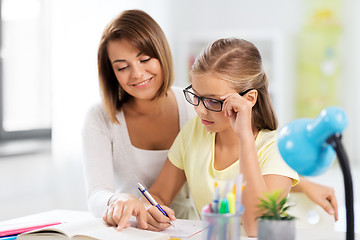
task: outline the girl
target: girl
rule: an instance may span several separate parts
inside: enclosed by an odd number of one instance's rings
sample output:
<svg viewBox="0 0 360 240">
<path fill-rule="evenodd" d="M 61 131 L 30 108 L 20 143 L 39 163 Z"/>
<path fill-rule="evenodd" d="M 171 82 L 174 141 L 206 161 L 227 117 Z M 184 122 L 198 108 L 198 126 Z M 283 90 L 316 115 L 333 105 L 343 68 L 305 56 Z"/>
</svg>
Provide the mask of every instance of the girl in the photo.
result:
<svg viewBox="0 0 360 240">
<path fill-rule="evenodd" d="M 189 121 L 181 130 L 170 150 L 166 162 L 157 179 L 150 190 L 153 196 L 166 205 L 170 204 L 184 183 L 188 182 L 197 211 L 200 212 L 204 205 L 212 201 L 214 180 L 234 179 L 238 173 L 243 173 L 246 187 L 242 195 L 242 202 L 245 210 L 242 219 L 243 225 L 247 235 L 252 237 L 257 235 L 257 205 L 264 192 L 280 189 L 285 197 L 289 192 L 291 187 L 297 183 L 299 178 L 296 172 L 285 163 L 278 152 L 276 141 L 276 135 L 277 121 L 268 91 L 268 81 L 263 69 L 260 53 L 254 45 L 244 40 L 233 38 L 216 40 L 196 59 L 191 71 L 191 85 L 184 90 L 186 100 L 195 107 L 197 117 Z M 148 218 L 148 223 L 161 229 L 166 223 L 166 219 L 149 211 L 152 216 Z M 170 219 L 174 219 L 173 214 L 169 212 Z"/>
</svg>

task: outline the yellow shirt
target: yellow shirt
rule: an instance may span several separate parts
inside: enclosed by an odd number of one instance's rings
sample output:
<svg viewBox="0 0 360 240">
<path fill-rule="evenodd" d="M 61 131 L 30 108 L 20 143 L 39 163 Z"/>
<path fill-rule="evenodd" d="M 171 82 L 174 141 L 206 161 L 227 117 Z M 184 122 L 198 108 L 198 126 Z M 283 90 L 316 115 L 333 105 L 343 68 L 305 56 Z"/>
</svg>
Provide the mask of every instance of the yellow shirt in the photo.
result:
<svg viewBox="0 0 360 240">
<path fill-rule="evenodd" d="M 178 168 L 184 170 L 196 208 L 200 215 L 201 209 L 206 204 L 211 203 L 214 190 L 214 181 L 234 180 L 239 172 L 239 159 L 226 169 L 219 171 L 214 168 L 215 133 L 211 133 L 207 131 L 197 116 L 185 124 L 181 130 L 169 151 L 168 158 Z M 256 138 L 255 143 L 262 175 L 275 174 L 289 177 L 293 179 L 293 186 L 300 180 L 298 174 L 288 166 L 282 158 L 277 148 L 276 135 L 277 131 L 261 130 Z"/>
</svg>

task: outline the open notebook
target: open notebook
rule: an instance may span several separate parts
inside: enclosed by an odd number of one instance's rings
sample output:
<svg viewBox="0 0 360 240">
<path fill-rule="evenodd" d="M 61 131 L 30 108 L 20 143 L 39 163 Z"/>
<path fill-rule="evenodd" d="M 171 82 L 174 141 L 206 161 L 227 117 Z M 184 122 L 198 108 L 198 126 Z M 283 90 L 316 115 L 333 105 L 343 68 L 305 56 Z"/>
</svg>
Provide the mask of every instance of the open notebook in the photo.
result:
<svg viewBox="0 0 360 240">
<path fill-rule="evenodd" d="M 146 240 L 163 240 L 171 238 L 169 237 L 182 238 L 187 238 L 199 233 L 203 229 L 201 221 L 197 221 L 183 220 L 179 219 L 174 222 L 175 227 L 170 227 L 162 232 L 156 232 L 139 229 L 135 227 L 131 227 L 124 229 L 121 232 L 117 231 L 115 227 L 110 227 L 104 223 L 101 219 L 90 219 L 88 220 L 68 223 L 64 223 L 59 225 L 44 228 L 21 234 L 17 238 L 17 240 L 34 240 L 61 239 L 84 240 L 99 239 L 110 240 L 114 239 L 119 240 L 119 239 L 126 240 L 135 240 L 139 239 Z"/>
</svg>

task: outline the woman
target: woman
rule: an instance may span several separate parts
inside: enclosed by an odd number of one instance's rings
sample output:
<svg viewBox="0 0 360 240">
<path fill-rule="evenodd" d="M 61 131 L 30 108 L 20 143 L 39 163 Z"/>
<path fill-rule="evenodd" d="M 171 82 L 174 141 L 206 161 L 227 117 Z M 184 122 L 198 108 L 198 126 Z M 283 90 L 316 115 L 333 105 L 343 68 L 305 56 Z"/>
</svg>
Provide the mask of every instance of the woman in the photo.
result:
<svg viewBox="0 0 360 240">
<path fill-rule="evenodd" d="M 194 114 L 192 107 L 187 105 L 183 98 L 181 88 L 171 87 L 173 80 L 173 67 L 170 49 L 164 34 L 158 24 L 145 12 L 138 10 L 130 10 L 124 12 L 106 27 L 102 36 L 98 52 L 98 63 L 100 87 L 103 101 L 101 105 L 94 106 L 88 113 L 83 132 L 84 164 L 89 209 L 95 216 L 100 217 L 105 213 L 107 207 L 113 203 L 117 205 L 117 211 L 122 211 L 122 207 L 133 200 L 139 198 L 140 194 L 137 189 L 137 183 L 140 182 L 149 187 L 156 178 L 166 158 L 169 149 L 180 129 Z M 186 185 L 175 200 L 173 206 L 179 218 L 197 218 L 188 192 Z M 131 208 L 126 210 L 128 214 L 132 214 Z"/>
</svg>

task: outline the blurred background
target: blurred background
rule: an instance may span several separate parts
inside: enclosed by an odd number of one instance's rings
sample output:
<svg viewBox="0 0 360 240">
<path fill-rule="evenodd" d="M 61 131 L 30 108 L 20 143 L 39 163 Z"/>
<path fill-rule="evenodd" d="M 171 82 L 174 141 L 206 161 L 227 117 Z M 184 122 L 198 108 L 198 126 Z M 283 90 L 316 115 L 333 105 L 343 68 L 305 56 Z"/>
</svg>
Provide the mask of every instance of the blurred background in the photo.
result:
<svg viewBox="0 0 360 240">
<path fill-rule="evenodd" d="M 216 39 L 224 37 L 240 37 L 255 43 L 261 52 L 270 83 L 270 91 L 281 126 L 299 117 L 316 117 L 326 106 L 335 105 L 344 108 L 349 117 L 349 124 L 343 135 L 343 141 L 349 157 L 354 181 L 356 224 L 356 231 L 360 233 L 360 198 L 360 150 L 358 146 L 360 131 L 359 95 L 360 81 L 360 1 L 354 0 L 255 0 L 251 1 L 237 0 L 185 0 L 179 1 L 149 0 L 1 0 L 0 46 L 1 62 L 0 91 L 0 221 L 56 208 L 87 210 L 82 167 L 81 132 L 85 114 L 91 105 L 100 101 L 97 73 L 97 48 L 104 26 L 123 10 L 135 8 L 145 10 L 160 24 L 170 43 L 175 65 L 175 85 L 183 87 L 188 83 L 188 69 L 197 54 L 209 43 Z M 314 181 L 334 187 L 338 198 L 341 219 L 334 226 L 337 231 L 345 231 L 345 217 L 343 183 L 341 170 L 336 160 L 333 165 L 324 175 L 309 178 Z"/>
</svg>

